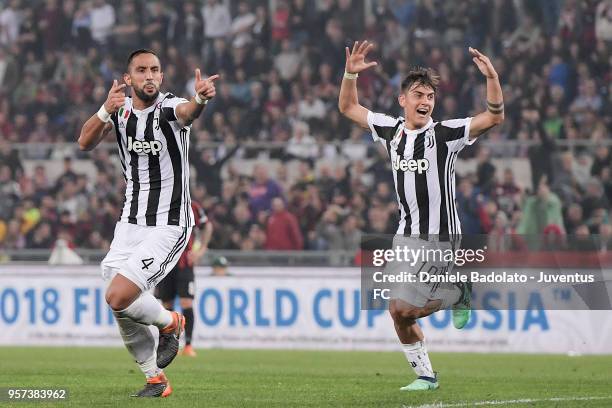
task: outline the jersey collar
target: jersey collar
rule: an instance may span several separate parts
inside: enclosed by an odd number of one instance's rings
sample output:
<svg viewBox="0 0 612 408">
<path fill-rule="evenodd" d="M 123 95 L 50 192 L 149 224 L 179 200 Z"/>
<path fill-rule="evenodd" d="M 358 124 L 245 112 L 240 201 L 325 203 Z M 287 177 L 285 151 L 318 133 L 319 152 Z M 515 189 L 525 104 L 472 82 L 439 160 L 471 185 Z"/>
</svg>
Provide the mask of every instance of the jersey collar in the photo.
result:
<svg viewBox="0 0 612 408">
<path fill-rule="evenodd" d="M 160 92 L 155 102 L 150 106 L 145 109 L 141 110 L 138 110 L 132 107 L 132 111 L 137 114 L 147 113 L 152 111 L 157 105 L 160 102 L 164 99 L 165 95 L 165 93 Z"/>
<path fill-rule="evenodd" d="M 430 116 L 429 120 L 426 125 L 419 129 L 411 130 L 406 128 L 405 121 L 404 124 L 404 133 L 408 135 L 416 135 L 428 129 L 433 124 L 433 120 Z"/>
</svg>

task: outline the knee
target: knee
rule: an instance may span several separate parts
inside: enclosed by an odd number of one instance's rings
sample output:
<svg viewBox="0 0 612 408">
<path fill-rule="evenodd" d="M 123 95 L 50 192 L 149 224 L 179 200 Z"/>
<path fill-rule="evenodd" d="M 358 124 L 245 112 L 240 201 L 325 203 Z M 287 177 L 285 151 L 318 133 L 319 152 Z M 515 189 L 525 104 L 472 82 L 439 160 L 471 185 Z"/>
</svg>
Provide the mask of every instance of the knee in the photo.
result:
<svg viewBox="0 0 612 408">
<path fill-rule="evenodd" d="M 131 299 L 127 298 L 129 297 L 122 296 L 120 292 L 116 290 L 111 287 L 106 290 L 105 299 L 110 308 L 114 311 L 118 311 L 126 309 L 131 303 Z"/>
<path fill-rule="evenodd" d="M 407 326 L 415 323 L 416 319 L 421 318 L 420 312 L 418 308 L 409 308 L 395 309 L 395 308 L 390 310 L 390 314 L 395 323 L 403 326 Z"/>
</svg>

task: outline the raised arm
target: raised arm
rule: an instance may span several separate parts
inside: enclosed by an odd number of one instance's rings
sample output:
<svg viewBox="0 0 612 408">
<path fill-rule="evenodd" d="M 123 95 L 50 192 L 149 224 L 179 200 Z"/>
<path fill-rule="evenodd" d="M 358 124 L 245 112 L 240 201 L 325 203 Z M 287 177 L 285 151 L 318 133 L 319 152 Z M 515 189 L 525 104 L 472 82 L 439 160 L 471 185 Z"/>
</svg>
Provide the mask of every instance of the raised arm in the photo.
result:
<svg viewBox="0 0 612 408">
<path fill-rule="evenodd" d="M 342 80 L 339 96 L 338 107 L 341 113 L 361 127 L 368 128 L 367 117 L 368 109 L 359 104 L 357 92 L 356 80 L 358 76 L 358 73 L 372 66 L 378 65 L 373 61 L 368 63 L 364 62 L 367 55 L 374 45 L 365 40 L 360 46 L 359 42 L 355 42 L 350 53 L 349 48 L 345 46 L 346 56 L 346 60 L 345 73 Z"/>
<path fill-rule="evenodd" d="M 89 151 L 96 147 L 100 142 L 113 128 L 110 117 L 113 113 L 117 112 L 120 107 L 124 105 L 125 101 L 125 95 L 123 90 L 126 86 L 126 84 L 119 85 L 117 80 L 114 80 L 106 100 L 98 112 L 90 117 L 84 124 L 81 130 L 78 142 L 80 149 L 84 151 Z"/>
<path fill-rule="evenodd" d="M 199 117 L 208 101 L 216 95 L 214 80 L 218 79 L 220 75 L 214 75 L 203 80 L 199 69 L 195 69 L 195 96 L 187 102 L 177 105 L 175 110 L 177 118 L 183 126 L 189 126 L 195 119 Z"/>
<path fill-rule="evenodd" d="M 469 51 L 473 57 L 473 61 L 477 66 L 482 74 L 486 77 L 487 85 L 486 91 L 487 105 L 487 110 L 477 115 L 472 119 L 470 127 L 470 140 L 479 136 L 488 130 L 504 121 L 504 108 L 502 90 L 497 73 L 495 70 L 488 57 L 487 57 L 476 49 L 470 47 Z"/>
</svg>

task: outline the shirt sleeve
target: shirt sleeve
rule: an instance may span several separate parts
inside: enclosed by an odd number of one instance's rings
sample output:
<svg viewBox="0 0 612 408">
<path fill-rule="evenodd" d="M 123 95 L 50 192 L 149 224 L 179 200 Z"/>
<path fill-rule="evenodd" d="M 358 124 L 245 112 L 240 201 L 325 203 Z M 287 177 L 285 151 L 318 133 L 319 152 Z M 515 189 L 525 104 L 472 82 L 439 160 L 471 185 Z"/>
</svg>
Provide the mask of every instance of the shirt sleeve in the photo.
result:
<svg viewBox="0 0 612 408">
<path fill-rule="evenodd" d="M 440 128 L 435 130 L 442 142 L 446 143 L 451 152 L 458 152 L 463 149 L 467 145 L 471 145 L 476 142 L 476 138 L 470 140 L 469 134 L 472 117 L 448 120 L 440 122 Z"/>
<path fill-rule="evenodd" d="M 162 111 L 164 116 L 168 122 L 177 122 L 176 107 L 183 103 L 189 102 L 187 99 L 170 95 L 165 98 L 162 103 Z"/>
<path fill-rule="evenodd" d="M 398 127 L 401 123 L 401 119 L 392 117 L 384 114 L 368 111 L 367 118 L 368 125 L 371 131 L 372 137 L 375 142 L 380 142 L 384 144 L 392 139 Z"/>
</svg>

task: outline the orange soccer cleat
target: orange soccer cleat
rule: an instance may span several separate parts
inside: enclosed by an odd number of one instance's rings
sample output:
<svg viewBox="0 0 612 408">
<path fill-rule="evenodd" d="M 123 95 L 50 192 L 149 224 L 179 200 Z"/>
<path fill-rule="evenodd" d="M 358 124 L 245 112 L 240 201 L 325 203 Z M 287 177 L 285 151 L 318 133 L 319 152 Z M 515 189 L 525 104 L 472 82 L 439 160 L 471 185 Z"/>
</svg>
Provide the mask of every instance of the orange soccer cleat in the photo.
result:
<svg viewBox="0 0 612 408">
<path fill-rule="evenodd" d="M 160 397 L 162 398 L 170 396 L 173 391 L 167 378 L 163 372 L 154 377 L 148 378 L 144 388 L 137 393 L 131 396 L 134 397 L 153 397 L 151 398 Z"/>
<path fill-rule="evenodd" d="M 182 352 L 182 355 L 190 357 L 195 357 L 198 355 L 190 344 L 185 346 Z"/>
<path fill-rule="evenodd" d="M 176 312 L 172 312 L 173 316 L 173 322 L 169 325 L 159 331 L 159 341 L 157 351 L 157 364 L 159 368 L 165 368 L 171 363 L 176 356 L 179 350 L 179 345 L 180 337 L 184 331 L 185 323 L 185 317 Z"/>
</svg>

